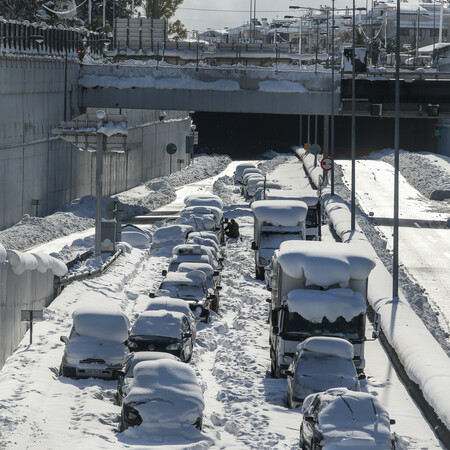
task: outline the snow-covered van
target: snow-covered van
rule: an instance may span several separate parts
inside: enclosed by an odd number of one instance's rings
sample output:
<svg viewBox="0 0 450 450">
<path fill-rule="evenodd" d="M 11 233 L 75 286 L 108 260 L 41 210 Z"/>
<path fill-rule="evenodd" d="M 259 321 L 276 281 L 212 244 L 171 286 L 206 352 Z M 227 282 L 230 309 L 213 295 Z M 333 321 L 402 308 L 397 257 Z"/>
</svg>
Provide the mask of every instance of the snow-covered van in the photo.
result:
<svg viewBox="0 0 450 450">
<path fill-rule="evenodd" d="M 252 249 L 255 250 L 255 270 L 257 279 L 264 280 L 264 275 L 265 267 L 269 262 L 273 255 L 275 250 L 277 250 L 282 242 L 289 240 L 300 240 L 305 239 L 306 233 L 305 221 L 307 213 L 307 206 L 304 202 L 296 200 L 262 200 L 253 202 L 251 206 L 254 216 L 254 240 L 252 243 Z"/>
<path fill-rule="evenodd" d="M 365 365 L 364 353 L 367 287 L 368 276 L 375 265 L 374 259 L 367 255 L 366 247 L 355 244 L 350 244 L 331 242 L 292 241 L 282 243 L 279 250 L 274 253 L 273 262 L 269 322 L 270 326 L 270 343 L 271 371 L 274 377 L 282 376 L 292 360 L 298 343 L 311 336 L 337 336 L 348 340 L 354 345 L 354 361 L 358 372 L 363 372 Z"/>
<path fill-rule="evenodd" d="M 322 218 L 320 197 L 317 192 L 312 190 L 302 191 L 294 191 L 277 189 L 267 188 L 265 195 L 265 199 L 280 200 L 300 200 L 306 203 L 308 207 L 308 211 L 306 219 L 306 240 L 321 240 L 321 226 Z"/>
</svg>

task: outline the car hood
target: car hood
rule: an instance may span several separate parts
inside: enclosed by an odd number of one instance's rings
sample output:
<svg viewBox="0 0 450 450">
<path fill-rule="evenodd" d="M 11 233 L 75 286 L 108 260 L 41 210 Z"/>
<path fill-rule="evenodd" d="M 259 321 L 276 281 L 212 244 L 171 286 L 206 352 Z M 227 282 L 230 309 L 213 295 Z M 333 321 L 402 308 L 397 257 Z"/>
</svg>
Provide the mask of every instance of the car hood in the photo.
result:
<svg viewBox="0 0 450 450">
<path fill-rule="evenodd" d="M 356 449 L 367 449 L 388 450 L 392 450 L 392 435 L 383 427 L 377 431 L 377 425 L 364 428 L 360 428 L 355 430 L 349 429 L 331 429 L 326 431 L 322 430 L 323 440 L 324 444 L 322 448 L 327 450 L 355 448 Z"/>
<path fill-rule="evenodd" d="M 105 365 L 122 365 L 129 352 L 126 346 L 122 343 L 100 340 L 92 337 L 80 336 L 76 336 L 71 338 L 65 349 L 64 357 L 68 364 L 78 365 L 81 361 L 98 360 L 103 360 Z"/>
</svg>

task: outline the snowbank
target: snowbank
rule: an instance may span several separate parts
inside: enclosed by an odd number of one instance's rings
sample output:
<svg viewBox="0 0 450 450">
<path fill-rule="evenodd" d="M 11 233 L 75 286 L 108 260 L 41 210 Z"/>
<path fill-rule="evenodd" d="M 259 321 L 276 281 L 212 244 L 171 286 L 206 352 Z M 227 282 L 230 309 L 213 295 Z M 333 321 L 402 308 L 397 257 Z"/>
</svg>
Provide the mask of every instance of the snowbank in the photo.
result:
<svg viewBox="0 0 450 450">
<path fill-rule="evenodd" d="M 392 278 L 388 271 L 378 257 L 372 247 L 360 231 L 352 232 L 349 226 L 350 220 L 350 210 L 346 208 L 342 199 L 337 196 L 333 197 L 327 193 L 324 197 L 325 209 L 335 229 L 340 230 L 338 235 L 348 242 L 357 241 L 366 247 L 376 262 L 376 266 L 370 274 L 368 289 L 368 301 L 376 312 L 380 314 L 381 328 L 391 346 L 394 348 L 410 379 L 419 385 L 427 402 L 431 405 L 446 427 L 450 429 L 450 375 L 450 360 L 442 348 L 429 332 L 420 318 L 413 312 L 401 291 L 398 299 L 392 299 Z"/>
</svg>

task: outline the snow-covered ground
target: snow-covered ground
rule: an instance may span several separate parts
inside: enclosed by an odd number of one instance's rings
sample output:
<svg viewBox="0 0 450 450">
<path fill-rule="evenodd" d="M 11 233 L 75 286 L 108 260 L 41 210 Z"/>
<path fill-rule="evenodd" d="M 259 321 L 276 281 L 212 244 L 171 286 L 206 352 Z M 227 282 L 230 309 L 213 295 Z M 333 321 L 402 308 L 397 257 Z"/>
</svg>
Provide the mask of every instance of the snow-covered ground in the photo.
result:
<svg viewBox="0 0 450 450">
<path fill-rule="evenodd" d="M 301 413 L 286 407 L 286 380 L 270 378 L 266 298 L 268 294 L 262 282 L 254 280 L 253 252 L 249 249 L 253 234 L 253 218 L 250 210 L 230 181 L 236 163 L 232 163 L 220 176 L 179 189 L 174 204 L 161 207 L 163 211 L 181 208 L 184 196 L 199 190 L 210 191 L 216 178 L 214 188 L 226 200 L 225 217 L 238 219 L 243 241 L 229 241 L 223 274 L 220 315 L 214 315 L 210 325 L 200 324 L 192 364 L 203 387 L 206 406 L 203 433 L 194 432 L 188 436 L 147 436 L 139 427 L 117 434 L 120 409 L 115 403 L 115 382 L 95 380 L 74 380 L 57 377 L 57 369 L 62 358 L 63 345 L 59 340 L 59 335 L 68 335 L 71 325 L 71 312 L 94 292 L 121 308 L 132 319 L 143 309 L 149 292 L 153 292 L 162 278 L 161 270 L 167 267 L 171 249 L 167 246 L 156 250 L 134 248 L 127 252 L 103 275 L 70 284 L 45 312 L 44 320 L 34 327 L 33 345 L 29 347 L 27 335 L 0 372 L 0 448 L 15 449 L 59 449 L 63 445 L 68 448 L 91 449 L 167 447 L 172 448 L 271 448 L 284 449 L 297 448 Z M 367 380 L 362 383 L 362 389 L 377 395 L 397 423 L 392 429 L 398 434 L 398 448 L 408 449 L 441 448 L 432 431 L 398 379 L 379 342 L 367 342 Z M 265 164 L 272 178 L 294 186 L 308 186 L 300 163 L 295 157 L 283 157 Z M 73 240 L 70 235 L 56 243 L 42 245 L 40 252 L 46 248 L 68 254 L 75 254 L 69 247 Z M 77 236 L 76 252 L 93 243 L 88 229 L 87 235 Z M 329 231 L 324 228 L 324 239 L 333 239 Z M 156 227 L 145 227 L 151 233 Z"/>
</svg>

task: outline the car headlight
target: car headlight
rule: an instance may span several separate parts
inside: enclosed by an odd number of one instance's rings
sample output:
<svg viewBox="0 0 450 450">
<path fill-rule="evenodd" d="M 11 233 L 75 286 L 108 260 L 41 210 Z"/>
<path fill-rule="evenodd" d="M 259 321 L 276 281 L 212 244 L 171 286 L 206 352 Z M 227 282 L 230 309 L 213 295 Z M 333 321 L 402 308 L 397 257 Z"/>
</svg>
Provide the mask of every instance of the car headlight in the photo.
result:
<svg viewBox="0 0 450 450">
<path fill-rule="evenodd" d="M 166 346 L 166 350 L 173 351 L 179 350 L 180 348 L 180 343 L 174 343 L 170 344 Z"/>
<path fill-rule="evenodd" d="M 128 341 L 127 344 L 128 347 L 131 348 L 137 348 L 138 346 L 138 344 L 136 342 L 132 341 Z"/>
</svg>

